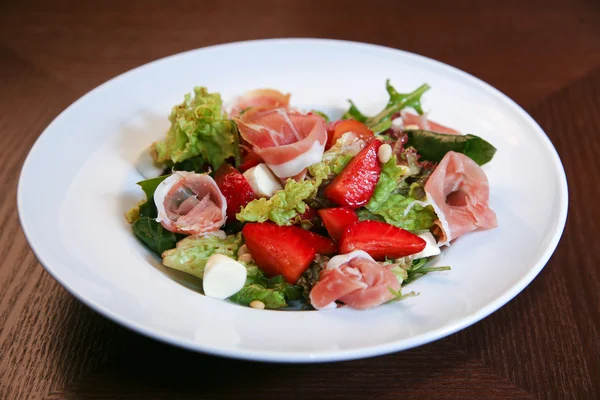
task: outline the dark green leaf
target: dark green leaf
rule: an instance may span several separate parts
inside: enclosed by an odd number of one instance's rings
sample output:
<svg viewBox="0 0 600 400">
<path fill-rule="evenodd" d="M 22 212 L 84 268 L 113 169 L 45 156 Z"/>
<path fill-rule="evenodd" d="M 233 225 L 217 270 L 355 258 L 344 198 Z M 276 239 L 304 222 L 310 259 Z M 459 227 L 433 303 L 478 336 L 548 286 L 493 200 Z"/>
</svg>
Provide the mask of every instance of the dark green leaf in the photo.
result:
<svg viewBox="0 0 600 400">
<path fill-rule="evenodd" d="M 368 117 L 361 113 L 353 102 L 352 100 L 348 100 L 350 104 L 351 105 L 349 110 L 341 117 L 342 120 L 349 119 L 354 119 L 360 122 L 364 123 L 368 118 Z"/>
<path fill-rule="evenodd" d="M 430 267 L 426 267 L 427 262 L 429 258 L 424 258 L 420 259 L 414 260 L 411 266 L 407 271 L 409 277 L 402 284 L 407 284 L 414 281 L 414 280 L 431 272 L 435 272 L 448 270 L 452 269 L 448 266 Z"/>
<path fill-rule="evenodd" d="M 442 134 L 423 130 L 412 130 L 407 132 L 408 138 L 407 146 L 413 146 L 424 161 L 440 162 L 447 152 L 452 151 L 463 153 L 475 161 L 478 165 L 484 165 L 492 159 L 497 149 L 488 142 L 477 136 L 469 134 L 465 135 Z"/>
<path fill-rule="evenodd" d="M 148 217 L 151 218 L 157 218 L 157 210 L 153 199 L 155 191 L 159 184 L 166 179 L 170 175 L 164 175 L 158 177 L 138 182 L 137 183 L 142 189 L 146 195 L 146 202 L 145 202 L 139 206 L 139 214 L 140 218 Z"/>
<path fill-rule="evenodd" d="M 203 157 L 199 155 L 174 164 L 172 169 L 176 171 L 184 171 L 200 173 L 209 171 L 209 167 Z"/>
<path fill-rule="evenodd" d="M 324 113 L 320 111 L 316 110 L 311 110 L 310 113 L 315 114 L 323 118 L 327 123 L 330 122 L 330 118 Z"/>
<path fill-rule="evenodd" d="M 398 93 L 394 87 L 386 80 L 386 88 L 390 97 L 387 105 L 380 113 L 373 117 L 369 118 L 365 121 L 361 121 L 371 128 L 378 127 L 382 122 L 391 120 L 392 116 L 404 109 L 410 107 L 414 109 L 420 114 L 424 114 L 421 105 L 421 97 L 430 87 L 426 84 L 422 85 L 414 91 L 409 93 Z"/>
<path fill-rule="evenodd" d="M 179 239 L 179 236 L 174 233 L 167 231 L 162 225 L 151 218 L 147 217 L 142 217 L 133 224 L 133 232 L 144 244 L 147 247 L 159 256 L 165 251 L 174 247 Z"/>
</svg>

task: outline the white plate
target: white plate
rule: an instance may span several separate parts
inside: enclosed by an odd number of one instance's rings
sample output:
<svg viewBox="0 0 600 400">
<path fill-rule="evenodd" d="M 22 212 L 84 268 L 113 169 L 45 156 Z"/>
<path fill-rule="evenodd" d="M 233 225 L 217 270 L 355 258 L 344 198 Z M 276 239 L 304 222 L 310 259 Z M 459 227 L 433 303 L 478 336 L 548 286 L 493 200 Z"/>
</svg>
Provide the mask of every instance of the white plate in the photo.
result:
<svg viewBox="0 0 600 400">
<path fill-rule="evenodd" d="M 225 356 L 265 361 L 310 362 L 354 359 L 402 350 L 436 340 L 475 323 L 511 300 L 539 273 L 557 245 L 565 223 L 568 199 L 565 175 L 559 158 L 549 139 L 531 117 L 506 96 L 472 76 L 444 64 L 417 55 L 373 45 L 328 40 L 284 39 L 227 44 L 191 51 L 147 64 L 108 81 L 78 100 L 53 121 L 33 147 L 23 167 L 18 190 L 18 207 L 23 229 L 34 252 L 51 275 L 81 301 L 106 316 L 145 335 L 185 348 Z M 190 289 L 196 282 L 167 269 L 134 238 L 122 214 L 144 196 L 134 182 L 142 180 L 133 163 L 142 149 L 167 131 L 169 109 L 196 85 L 204 85 L 229 99 L 255 87 L 272 87 L 291 92 L 293 104 L 307 109 L 314 108 L 339 116 L 351 97 L 364 112 L 377 112 L 387 100 L 384 81 L 388 77 L 399 91 L 411 91 L 425 81 L 434 88 L 425 95 L 425 107 L 436 121 L 483 137 L 499 149 L 493 161 L 484 167 L 491 186 L 491 207 L 497 212 L 499 228 L 464 235 L 444 252 L 439 263 L 452 266 L 452 271 L 427 275 L 404 289 L 421 295 L 364 312 L 347 309 L 295 312 L 256 310 L 205 297 Z"/>
</svg>

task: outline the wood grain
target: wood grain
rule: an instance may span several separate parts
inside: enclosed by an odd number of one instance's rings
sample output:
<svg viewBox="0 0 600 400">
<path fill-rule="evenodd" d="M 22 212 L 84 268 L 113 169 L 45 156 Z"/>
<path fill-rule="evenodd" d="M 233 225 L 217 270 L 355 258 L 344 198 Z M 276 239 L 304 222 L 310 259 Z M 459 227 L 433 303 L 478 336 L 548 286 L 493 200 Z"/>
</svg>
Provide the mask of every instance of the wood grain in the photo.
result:
<svg viewBox="0 0 600 400">
<path fill-rule="evenodd" d="M 600 184 L 600 33 L 600 4 L 596 1 L 497 1 L 425 2 L 374 1 L 351 4 L 339 1 L 255 1 L 203 2 L 167 1 L 122 2 L 40 1 L 0 2 L 0 138 L 3 151 L 0 186 L 0 399 L 102 399 L 223 398 L 408 399 L 493 398 L 594 399 L 600 397 L 600 284 L 597 195 Z M 569 182 L 570 210 L 565 232 L 555 254 L 537 279 L 508 305 L 476 325 L 440 341 L 404 352 L 366 360 L 318 365 L 278 365 L 242 362 L 187 352 L 144 338 L 96 314 L 65 292 L 38 264 L 20 229 L 15 206 L 16 186 L 20 167 L 34 140 L 58 113 L 84 93 L 109 78 L 148 61 L 193 48 L 230 41 L 282 36 L 335 38 L 375 43 L 417 52 L 457 66 L 491 83 L 523 105 L 548 133 L 563 161 Z"/>
</svg>

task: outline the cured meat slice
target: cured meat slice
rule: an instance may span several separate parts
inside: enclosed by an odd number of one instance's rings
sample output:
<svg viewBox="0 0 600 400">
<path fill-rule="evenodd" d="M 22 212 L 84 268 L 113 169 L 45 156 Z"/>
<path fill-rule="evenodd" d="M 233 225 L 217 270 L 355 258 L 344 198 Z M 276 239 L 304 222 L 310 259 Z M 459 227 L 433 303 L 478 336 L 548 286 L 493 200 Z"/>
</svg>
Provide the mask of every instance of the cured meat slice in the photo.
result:
<svg viewBox="0 0 600 400">
<path fill-rule="evenodd" d="M 390 289 L 396 291 L 400 289 L 400 284 L 397 278 L 389 269 L 376 262 L 364 251 L 358 250 L 350 253 L 333 257 L 328 263 L 319 280 L 310 293 L 311 304 L 317 309 L 327 308 L 333 302 L 337 300 L 342 302 L 353 308 L 360 309 L 372 308 L 391 300 L 394 296 Z"/>
<path fill-rule="evenodd" d="M 401 115 L 402 115 L 403 126 L 406 127 L 410 125 L 416 125 L 421 129 L 444 134 L 453 134 L 460 135 L 461 133 L 456 130 L 442 125 L 428 119 L 426 115 L 419 115 L 413 114 L 409 112 L 403 111 Z"/>
<path fill-rule="evenodd" d="M 314 115 L 305 115 L 289 111 L 284 108 L 277 108 L 268 110 L 252 109 L 242 114 L 236 121 L 242 138 L 251 145 L 255 154 L 260 157 L 279 178 L 291 177 L 299 174 L 307 167 L 320 161 L 323 155 L 325 144 L 327 140 L 327 135 L 323 119 Z"/>
<path fill-rule="evenodd" d="M 238 98 L 231 111 L 231 118 L 238 117 L 243 110 L 251 108 L 266 109 L 278 108 L 280 107 L 287 108 L 289 104 L 290 94 L 285 94 L 273 89 L 257 89 L 248 92 Z"/>
<path fill-rule="evenodd" d="M 447 242 L 478 228 L 492 228 L 497 226 L 496 214 L 489 208 L 489 186 L 487 177 L 481 167 L 465 154 L 449 151 L 443 158 L 426 183 L 424 188 L 428 198 L 438 217 Z"/>
<path fill-rule="evenodd" d="M 218 230 L 225 222 L 226 218 L 227 204 L 225 199 L 214 180 L 208 174 L 198 174 L 190 172 L 176 172 L 159 184 L 155 192 L 154 199 L 158 213 L 156 221 L 161 223 L 165 229 L 174 232 L 191 235 L 199 235 Z"/>
</svg>

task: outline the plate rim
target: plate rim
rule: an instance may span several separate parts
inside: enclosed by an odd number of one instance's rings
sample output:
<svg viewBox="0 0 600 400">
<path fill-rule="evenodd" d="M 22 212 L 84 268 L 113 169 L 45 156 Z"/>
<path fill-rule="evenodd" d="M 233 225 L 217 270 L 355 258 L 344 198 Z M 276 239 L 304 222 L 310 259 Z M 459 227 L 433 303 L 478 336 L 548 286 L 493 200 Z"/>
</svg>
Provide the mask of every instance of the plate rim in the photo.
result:
<svg viewBox="0 0 600 400">
<path fill-rule="evenodd" d="M 309 363 L 343 361 L 373 357 L 405 350 L 436 341 L 468 327 L 487 317 L 512 300 L 530 284 L 545 266 L 553 254 L 563 234 L 567 218 L 569 198 L 568 185 L 564 168 L 558 152 L 545 132 L 533 118 L 513 100 L 498 89 L 469 73 L 450 65 L 422 55 L 391 47 L 368 43 L 334 39 L 312 38 L 273 38 L 232 42 L 192 49 L 154 60 L 117 75 L 91 89 L 72 103 L 62 111 L 47 125 L 31 147 L 21 168 L 17 185 L 17 206 L 20 225 L 30 248 L 39 262 L 54 279 L 73 296 L 96 312 L 128 329 L 133 330 L 153 339 L 190 350 L 228 358 L 268 362 L 293 363 Z M 367 47 L 373 50 L 399 53 L 437 66 L 441 66 L 485 90 L 508 105 L 526 121 L 545 144 L 547 153 L 551 158 L 557 175 L 560 195 L 559 202 L 560 213 L 556 217 L 557 224 L 551 239 L 543 253 L 529 271 L 524 275 L 510 288 L 484 306 L 448 324 L 419 335 L 382 344 L 349 349 L 318 352 L 293 351 L 254 350 L 234 347 L 228 348 L 216 348 L 183 338 L 175 338 L 163 332 L 157 332 L 118 314 L 91 300 L 56 273 L 32 242 L 27 219 L 23 214 L 23 200 L 22 189 L 29 165 L 39 149 L 44 138 L 55 124 L 79 103 L 98 92 L 141 69 L 193 53 L 212 49 L 259 44 L 281 43 L 286 41 L 289 45 L 311 42 L 346 45 L 356 47 Z"/>
</svg>

